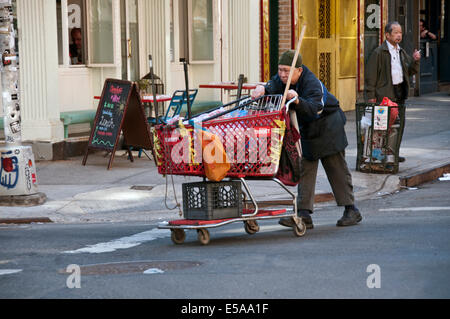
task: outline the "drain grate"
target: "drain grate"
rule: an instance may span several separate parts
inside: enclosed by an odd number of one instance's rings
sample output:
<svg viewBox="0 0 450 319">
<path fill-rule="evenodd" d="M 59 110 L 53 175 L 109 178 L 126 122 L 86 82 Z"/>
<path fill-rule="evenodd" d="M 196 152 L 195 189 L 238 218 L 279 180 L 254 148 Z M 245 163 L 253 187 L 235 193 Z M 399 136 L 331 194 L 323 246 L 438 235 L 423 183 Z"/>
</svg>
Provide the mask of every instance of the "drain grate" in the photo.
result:
<svg viewBox="0 0 450 319">
<path fill-rule="evenodd" d="M 140 262 L 122 262 L 98 264 L 81 266 L 80 265 L 81 275 L 113 275 L 133 273 L 143 273 L 151 269 L 157 269 L 163 272 L 186 269 L 196 267 L 201 265 L 203 263 L 191 261 L 142 261 Z M 59 271 L 60 274 L 67 275 L 71 274 L 64 269 Z"/>
</svg>

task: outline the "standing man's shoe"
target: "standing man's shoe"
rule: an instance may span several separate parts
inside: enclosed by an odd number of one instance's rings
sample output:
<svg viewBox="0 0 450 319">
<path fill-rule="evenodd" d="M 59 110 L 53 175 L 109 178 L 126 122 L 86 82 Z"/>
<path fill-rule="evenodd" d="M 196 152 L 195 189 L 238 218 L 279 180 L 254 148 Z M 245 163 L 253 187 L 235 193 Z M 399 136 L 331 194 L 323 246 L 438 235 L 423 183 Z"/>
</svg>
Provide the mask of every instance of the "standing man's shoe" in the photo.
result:
<svg viewBox="0 0 450 319">
<path fill-rule="evenodd" d="M 350 226 L 355 225 L 361 221 L 362 217 L 359 211 L 356 207 L 352 206 L 354 207 L 346 207 L 346 208 L 341 219 L 337 221 L 337 226 Z"/>
<path fill-rule="evenodd" d="M 314 227 L 312 219 L 308 210 L 299 210 L 297 215 L 302 219 L 305 224 L 307 229 L 313 229 Z M 294 222 L 292 218 L 290 217 L 284 217 L 279 220 L 279 224 L 286 227 L 294 227 Z"/>
</svg>

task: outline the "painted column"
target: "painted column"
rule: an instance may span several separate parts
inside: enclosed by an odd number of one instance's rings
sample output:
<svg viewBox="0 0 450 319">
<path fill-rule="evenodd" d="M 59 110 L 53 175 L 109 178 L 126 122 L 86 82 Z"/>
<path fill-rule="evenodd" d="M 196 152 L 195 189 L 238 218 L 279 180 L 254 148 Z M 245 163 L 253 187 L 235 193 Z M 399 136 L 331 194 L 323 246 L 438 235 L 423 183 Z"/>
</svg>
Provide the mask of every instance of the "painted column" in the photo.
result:
<svg viewBox="0 0 450 319">
<path fill-rule="evenodd" d="M 2 55 L 1 72 L 2 94 L 2 99 L 4 119 L 5 140 L 7 144 L 21 144 L 21 133 L 19 91 L 19 82 L 18 57 L 16 54 L 16 33 L 14 23 L 14 15 L 11 0 L 7 1 L 0 1 L 0 51 Z"/>
<path fill-rule="evenodd" d="M 2 55 L 1 67 L 2 93 L 2 101 L 4 112 L 4 125 L 6 146 L 0 146 L 0 195 L 1 203 L 10 204 L 8 201 L 16 196 L 23 197 L 23 195 L 32 195 L 37 193 L 37 184 L 36 171 L 33 153 L 31 146 L 21 146 L 21 97 L 19 89 L 19 69 L 18 52 L 16 51 L 15 4 L 15 0 L 0 0 L 0 51 Z"/>
</svg>

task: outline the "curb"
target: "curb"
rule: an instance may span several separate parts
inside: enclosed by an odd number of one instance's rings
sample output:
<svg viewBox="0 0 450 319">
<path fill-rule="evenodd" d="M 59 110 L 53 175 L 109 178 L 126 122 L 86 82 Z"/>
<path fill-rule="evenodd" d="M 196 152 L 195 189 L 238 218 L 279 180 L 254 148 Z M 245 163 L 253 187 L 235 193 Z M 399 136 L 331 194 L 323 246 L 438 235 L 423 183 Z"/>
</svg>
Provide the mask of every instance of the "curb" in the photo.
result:
<svg viewBox="0 0 450 319">
<path fill-rule="evenodd" d="M 29 207 L 41 205 L 45 203 L 47 199 L 47 197 L 44 193 L 40 192 L 39 193 L 28 195 L 16 195 L 0 196 L 0 206 L 13 207 L 21 206 L 24 207 Z"/>
<path fill-rule="evenodd" d="M 0 219 L 0 225 L 3 224 L 23 224 L 42 223 L 54 223 L 49 218 L 45 217 L 40 217 L 36 218 L 10 218 Z"/>
<path fill-rule="evenodd" d="M 438 163 L 435 162 L 430 164 L 429 166 L 416 171 L 412 170 L 408 171 L 403 175 L 399 175 L 399 187 L 414 187 L 424 183 L 429 182 L 435 180 L 440 177 L 445 173 L 450 173 L 450 160 L 447 159 Z"/>
</svg>

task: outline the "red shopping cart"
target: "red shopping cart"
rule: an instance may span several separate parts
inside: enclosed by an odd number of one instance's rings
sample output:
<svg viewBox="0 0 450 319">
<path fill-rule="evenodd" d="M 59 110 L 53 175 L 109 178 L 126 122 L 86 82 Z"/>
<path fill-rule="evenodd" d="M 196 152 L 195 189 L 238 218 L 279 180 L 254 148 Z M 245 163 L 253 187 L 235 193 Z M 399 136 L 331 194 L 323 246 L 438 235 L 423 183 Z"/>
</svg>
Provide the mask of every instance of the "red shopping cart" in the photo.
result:
<svg viewBox="0 0 450 319">
<path fill-rule="evenodd" d="M 172 241 L 178 245 L 184 242 L 186 229 L 197 229 L 199 242 L 206 245 L 210 240 L 209 228 L 217 227 L 240 221 L 244 223 L 245 232 L 252 235 L 260 230 L 257 220 L 290 217 L 295 221 L 294 234 L 299 237 L 305 234 L 306 228 L 301 218 L 297 217 L 297 197 L 276 177 L 279 167 L 287 118 L 286 113 L 292 100 L 282 107 L 282 95 L 271 95 L 253 100 L 247 97 L 231 103 L 206 115 L 202 114 L 187 121 L 180 121 L 173 125 L 159 125 L 154 128 L 154 145 L 159 174 L 167 175 L 180 175 L 206 177 L 202 156 L 201 140 L 195 130 L 206 130 L 216 135 L 221 141 L 231 166 L 226 176 L 230 182 L 210 182 L 183 184 L 183 199 L 184 219 L 161 223 L 158 228 L 172 230 Z M 246 180 L 272 180 L 285 190 L 292 198 L 293 209 L 260 210 Z M 196 216 L 195 211 L 199 209 L 207 211 L 206 215 Z M 244 187 L 245 192 L 241 192 L 240 184 Z M 228 213 L 222 215 L 224 208 Z M 234 210 L 234 215 L 228 212 Z"/>
</svg>

